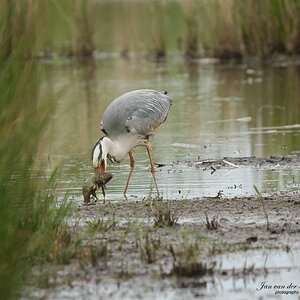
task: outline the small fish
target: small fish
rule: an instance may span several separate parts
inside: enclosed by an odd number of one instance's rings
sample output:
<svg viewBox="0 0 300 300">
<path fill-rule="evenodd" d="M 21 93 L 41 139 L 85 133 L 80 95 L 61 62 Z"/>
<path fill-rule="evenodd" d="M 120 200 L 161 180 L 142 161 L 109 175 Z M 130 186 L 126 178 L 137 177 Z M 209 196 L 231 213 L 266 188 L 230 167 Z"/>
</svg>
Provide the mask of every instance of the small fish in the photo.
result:
<svg viewBox="0 0 300 300">
<path fill-rule="evenodd" d="M 94 174 L 88 177 L 84 182 L 82 189 L 82 193 L 84 198 L 84 202 L 85 204 L 89 204 L 91 195 L 98 199 L 96 195 L 96 191 L 101 187 L 103 196 L 105 197 L 105 193 L 106 183 L 107 183 L 112 179 L 113 175 L 110 173 L 103 173 L 101 174 Z"/>
</svg>

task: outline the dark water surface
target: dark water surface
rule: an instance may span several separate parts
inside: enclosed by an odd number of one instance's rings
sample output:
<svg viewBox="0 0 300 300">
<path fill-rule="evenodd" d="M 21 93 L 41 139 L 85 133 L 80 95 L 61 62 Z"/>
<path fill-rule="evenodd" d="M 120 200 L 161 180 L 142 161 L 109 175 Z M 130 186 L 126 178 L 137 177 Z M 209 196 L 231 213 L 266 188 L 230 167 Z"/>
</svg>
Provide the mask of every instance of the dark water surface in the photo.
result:
<svg viewBox="0 0 300 300">
<path fill-rule="evenodd" d="M 71 63 L 67 60 L 40 64 L 45 70 L 45 86 L 51 77 L 54 90 L 64 89 L 59 95 L 58 105 L 46 135 L 43 147 L 43 157 L 51 168 L 57 165 L 61 167 L 58 190 L 63 192 L 67 191 L 80 202 L 82 181 L 94 171 L 90 160 L 91 150 L 96 140 L 102 135 L 99 126 L 103 112 L 112 100 L 121 94 L 134 89 L 150 88 L 168 92 L 174 101 L 167 120 L 157 131 L 153 140 L 154 158 L 156 163 L 173 164 L 170 168 L 157 169 L 158 184 L 164 197 L 175 198 L 188 198 L 200 196 L 215 196 L 220 189 L 227 196 L 254 194 L 253 183 L 261 190 L 269 193 L 280 190 L 299 190 L 300 171 L 296 169 L 260 170 L 252 168 L 230 169 L 218 170 L 212 174 L 201 169 L 177 166 L 176 162 L 193 161 L 199 159 L 215 159 L 224 157 L 285 155 L 300 150 L 300 127 L 290 125 L 300 124 L 300 67 L 270 67 L 251 71 L 242 66 L 230 66 L 195 63 L 189 64 L 175 57 L 171 57 L 165 62 L 157 63 L 141 59 L 124 59 L 112 56 L 101 56 L 92 61 L 84 61 L 80 63 Z M 148 161 L 145 149 L 137 148 L 135 152 L 136 166 L 129 189 L 129 196 L 140 198 L 149 195 L 152 187 Z M 129 169 L 128 159 L 119 164 L 108 167 L 108 171 L 113 173 L 114 177 L 108 186 L 107 198 L 111 200 L 121 199 Z"/>
</svg>

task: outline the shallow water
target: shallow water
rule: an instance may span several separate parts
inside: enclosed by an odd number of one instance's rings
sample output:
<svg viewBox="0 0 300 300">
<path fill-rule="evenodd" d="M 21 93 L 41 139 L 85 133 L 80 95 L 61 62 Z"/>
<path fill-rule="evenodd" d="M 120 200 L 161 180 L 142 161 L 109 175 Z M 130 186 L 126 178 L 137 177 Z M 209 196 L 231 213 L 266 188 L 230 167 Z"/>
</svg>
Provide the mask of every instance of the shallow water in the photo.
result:
<svg viewBox="0 0 300 300">
<path fill-rule="evenodd" d="M 244 67 L 214 65 L 188 64 L 173 56 L 166 62 L 158 64 L 144 59 L 128 60 L 111 56 L 104 56 L 93 61 L 87 61 L 78 64 L 67 61 L 47 62 L 40 65 L 45 69 L 45 86 L 49 85 L 49 78 L 55 90 L 65 89 L 63 93 L 59 94 L 58 105 L 44 142 L 42 156 L 51 168 L 60 164 L 59 193 L 66 191 L 77 200 L 81 201 L 81 187 L 83 181 L 93 170 L 90 159 L 90 152 L 96 140 L 102 135 L 99 126 L 103 112 L 110 102 L 119 95 L 130 90 L 142 88 L 151 88 L 159 90 L 167 90 L 174 101 L 167 120 L 157 131 L 153 141 L 155 163 L 172 164 L 174 167 L 157 169 L 158 186 L 165 197 L 184 198 L 215 196 L 221 189 L 226 197 L 254 194 L 253 183 L 263 192 L 271 193 L 280 190 L 299 190 L 299 170 L 261 170 L 250 168 L 216 170 L 212 175 L 210 171 L 188 167 L 176 166 L 176 162 L 191 161 L 199 159 L 215 159 L 224 157 L 285 155 L 300 149 L 300 127 L 280 127 L 300 123 L 300 69 L 296 67 L 281 68 L 271 67 L 260 70 L 249 77 Z M 135 150 L 136 166 L 129 189 L 129 197 L 141 198 L 149 195 L 153 187 L 146 151 L 142 148 Z M 129 161 L 125 160 L 122 164 L 109 167 L 108 171 L 113 173 L 114 177 L 108 186 L 107 196 L 109 200 L 120 199 L 125 185 L 129 168 Z"/>
<path fill-rule="evenodd" d="M 293 296 L 294 300 L 300 293 L 300 287 L 297 278 L 299 278 L 300 266 L 300 255 L 299 251 L 286 252 L 273 250 L 256 250 L 237 253 L 225 254 L 219 257 L 218 259 L 221 264 L 223 269 L 231 271 L 234 269 L 236 273 L 239 271 L 244 270 L 245 274 L 233 276 L 224 276 L 220 279 L 209 283 L 208 290 L 215 290 L 217 294 L 224 291 L 224 295 L 218 297 L 215 299 L 227 299 L 239 295 L 239 297 L 253 296 L 258 299 L 264 297 L 282 299 L 288 295 L 283 292 L 292 292 L 289 297 Z M 253 271 L 246 272 L 253 267 Z M 254 274 L 259 270 L 259 275 Z M 292 283 L 293 287 L 287 288 Z M 267 288 L 267 285 L 272 286 L 272 288 Z"/>
<path fill-rule="evenodd" d="M 126 280 L 120 280 L 104 278 L 99 282 L 91 280 L 87 282 L 79 281 L 72 282 L 72 287 L 68 286 L 64 286 L 54 290 L 47 294 L 47 299 L 72 299 L 77 298 L 94 300 L 95 299 L 132 299 L 213 299 L 217 300 L 234 299 L 299 299 L 300 290 L 299 279 L 300 267 L 299 263 L 300 259 L 300 253 L 296 251 L 291 252 L 255 250 L 245 252 L 225 254 L 213 259 L 217 264 L 216 268 L 223 270 L 222 275 L 218 274 L 211 276 L 199 278 L 184 278 L 178 279 L 171 277 L 159 280 L 144 278 L 142 274 Z M 40 297 L 42 296 L 37 292 Z"/>
</svg>

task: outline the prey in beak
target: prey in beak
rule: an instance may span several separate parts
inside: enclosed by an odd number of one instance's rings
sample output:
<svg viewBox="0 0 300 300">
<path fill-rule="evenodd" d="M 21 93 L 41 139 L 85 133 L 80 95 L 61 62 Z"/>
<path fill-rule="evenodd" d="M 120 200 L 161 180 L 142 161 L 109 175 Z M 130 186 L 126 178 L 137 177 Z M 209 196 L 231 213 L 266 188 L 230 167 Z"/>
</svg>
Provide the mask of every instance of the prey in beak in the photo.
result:
<svg viewBox="0 0 300 300">
<path fill-rule="evenodd" d="M 112 179 L 113 175 L 110 173 L 104 173 L 102 174 L 94 174 L 90 176 L 85 180 L 82 188 L 82 192 L 84 200 L 84 204 L 90 204 L 91 196 L 92 196 L 97 200 L 98 198 L 96 194 L 97 190 L 101 188 L 103 196 L 105 202 L 105 194 L 106 184 Z"/>
<path fill-rule="evenodd" d="M 104 160 L 103 159 L 99 159 L 101 160 L 99 161 L 96 168 L 95 169 L 95 173 L 100 175 L 101 174 L 105 173 L 106 171 L 106 165 Z"/>
</svg>

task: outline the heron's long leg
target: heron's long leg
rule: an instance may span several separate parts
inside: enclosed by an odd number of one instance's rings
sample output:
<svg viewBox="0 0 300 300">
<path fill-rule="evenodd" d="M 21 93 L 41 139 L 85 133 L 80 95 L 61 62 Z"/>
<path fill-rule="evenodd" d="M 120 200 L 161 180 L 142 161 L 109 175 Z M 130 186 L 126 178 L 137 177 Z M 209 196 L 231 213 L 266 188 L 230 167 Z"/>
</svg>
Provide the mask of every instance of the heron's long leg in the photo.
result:
<svg viewBox="0 0 300 300">
<path fill-rule="evenodd" d="M 155 170 L 152 154 L 152 148 L 150 144 L 147 144 L 146 147 L 148 154 L 151 168 L 151 172 L 156 188 L 158 196 L 158 197 L 160 196 L 156 180 Z"/>
<path fill-rule="evenodd" d="M 106 193 L 105 195 L 105 185 L 101 185 L 102 192 L 103 196 L 103 200 L 104 204 L 106 199 L 105 198 Z"/>
<path fill-rule="evenodd" d="M 126 186 L 123 195 L 124 193 L 124 195 L 126 199 L 126 195 L 130 179 L 133 172 L 134 167 L 135 165 L 135 161 L 134 159 L 131 151 L 129 151 L 130 164 L 130 171 L 128 177 Z"/>
</svg>

